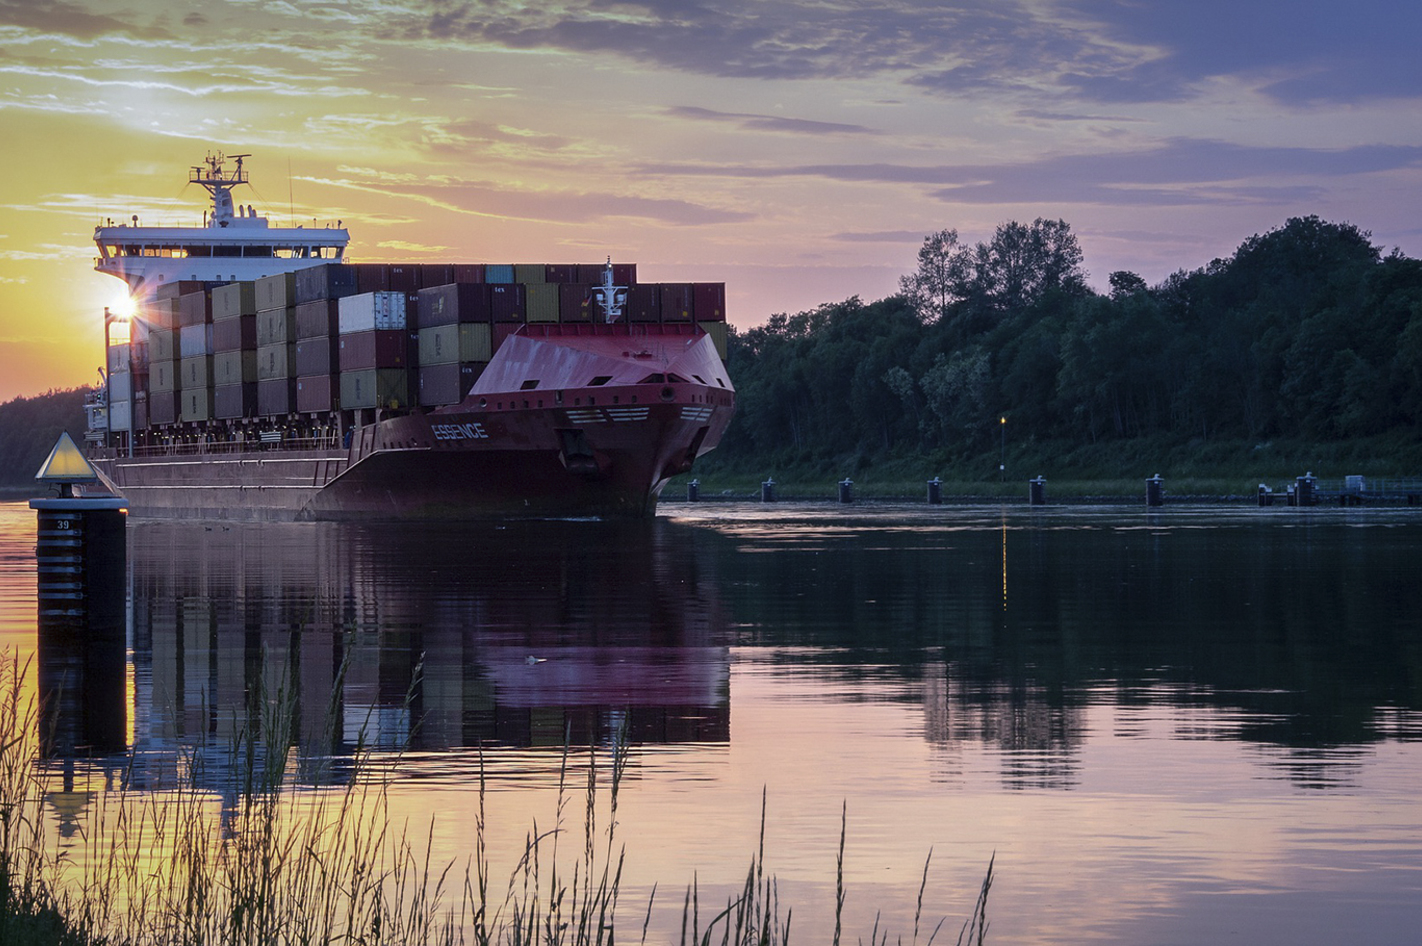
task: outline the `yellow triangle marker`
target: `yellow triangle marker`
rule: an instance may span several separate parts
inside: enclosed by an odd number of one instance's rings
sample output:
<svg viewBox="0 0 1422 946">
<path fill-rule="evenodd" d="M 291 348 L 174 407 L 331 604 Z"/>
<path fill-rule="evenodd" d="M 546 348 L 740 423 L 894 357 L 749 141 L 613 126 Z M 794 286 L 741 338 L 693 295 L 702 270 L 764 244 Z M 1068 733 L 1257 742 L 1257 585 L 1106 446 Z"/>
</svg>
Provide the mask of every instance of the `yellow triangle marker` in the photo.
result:
<svg viewBox="0 0 1422 946">
<path fill-rule="evenodd" d="M 93 482 L 99 479 L 96 472 L 67 432 L 63 432 L 35 478 L 42 481 L 61 483 Z"/>
</svg>

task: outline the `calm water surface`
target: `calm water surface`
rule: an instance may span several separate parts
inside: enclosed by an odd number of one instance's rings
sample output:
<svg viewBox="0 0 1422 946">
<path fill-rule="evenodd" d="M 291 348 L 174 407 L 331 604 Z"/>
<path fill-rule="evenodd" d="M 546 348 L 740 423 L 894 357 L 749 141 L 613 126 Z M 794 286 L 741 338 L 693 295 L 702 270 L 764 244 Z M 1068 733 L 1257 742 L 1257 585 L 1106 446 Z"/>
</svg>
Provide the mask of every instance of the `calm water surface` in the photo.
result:
<svg viewBox="0 0 1422 946">
<path fill-rule="evenodd" d="M 322 777 L 340 779 L 339 757 L 358 740 L 404 748 L 391 798 L 398 818 L 434 819 L 437 853 L 461 861 L 470 854 L 482 746 L 495 870 L 510 869 L 532 819 L 552 822 L 561 744 L 604 746 L 624 727 L 634 747 L 619 811 L 628 927 L 637 927 L 654 882 L 668 905 L 695 875 L 705 896 L 738 886 L 758 839 L 762 791 L 767 801 L 766 857 L 802 941 L 829 940 L 841 809 L 846 807 L 846 931 L 866 938 L 876 911 L 907 941 L 924 860 L 933 851 L 924 913 L 956 932 L 990 856 L 997 855 L 989 940 L 998 943 L 1415 942 L 1422 920 L 1422 602 L 1419 586 L 1422 515 L 1415 511 L 972 507 L 668 504 L 654 523 L 542 522 L 417 529 L 336 524 L 130 523 L 127 662 L 88 670 L 82 699 L 71 695 L 54 751 L 97 778 L 119 779 L 124 763 L 101 750 L 132 747 L 136 787 L 162 787 L 193 747 L 209 747 L 213 794 L 226 791 L 220 756 L 248 693 L 294 682 L 303 758 L 338 760 Z M 24 505 L 0 505 L 0 646 L 35 653 L 34 516 Z M 680 913 L 654 922 L 653 936 L 675 941 Z M 73 800 L 54 804 L 55 819 L 73 818 Z"/>
</svg>

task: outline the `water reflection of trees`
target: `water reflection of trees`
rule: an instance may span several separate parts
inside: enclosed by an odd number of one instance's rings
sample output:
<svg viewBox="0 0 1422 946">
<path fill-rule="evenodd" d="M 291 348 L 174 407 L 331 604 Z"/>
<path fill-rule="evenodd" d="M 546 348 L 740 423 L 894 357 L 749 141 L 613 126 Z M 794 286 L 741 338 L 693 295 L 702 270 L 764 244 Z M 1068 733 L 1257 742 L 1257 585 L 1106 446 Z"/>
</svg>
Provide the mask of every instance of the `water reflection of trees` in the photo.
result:
<svg viewBox="0 0 1422 946">
<path fill-rule="evenodd" d="M 727 558 L 728 598 L 748 644 L 805 645 L 795 660 L 894 666 L 906 677 L 935 677 L 924 665 L 936 661 L 952 668 L 948 702 L 964 719 L 933 731 L 1044 752 L 1072 744 L 1079 704 L 1088 699 L 1200 703 L 1224 712 L 1212 738 L 1229 738 L 1293 750 L 1294 755 L 1268 757 L 1303 773 L 1304 749 L 1347 754 L 1347 747 L 1416 736 L 1422 725 L 1422 624 L 1411 605 L 1416 580 L 1409 563 L 1422 536 L 1417 526 L 1318 509 L 1311 517 L 1243 508 L 1193 522 L 1187 512 L 1153 517 L 1135 509 L 1091 517 L 1068 510 L 1014 511 L 998 525 L 995 512 L 966 528 L 925 528 L 930 511 L 904 513 L 896 531 L 871 518 L 862 531 L 837 518 L 834 530 L 799 529 L 779 543 L 768 530 L 754 540 L 761 553 Z"/>
</svg>

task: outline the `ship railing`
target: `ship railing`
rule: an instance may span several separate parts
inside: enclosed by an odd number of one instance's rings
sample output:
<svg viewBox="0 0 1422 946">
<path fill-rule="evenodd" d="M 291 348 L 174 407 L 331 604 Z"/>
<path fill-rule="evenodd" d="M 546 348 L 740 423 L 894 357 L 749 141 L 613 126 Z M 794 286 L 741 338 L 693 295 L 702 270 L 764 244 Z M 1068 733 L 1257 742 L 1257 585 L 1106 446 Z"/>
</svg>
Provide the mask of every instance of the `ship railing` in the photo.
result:
<svg viewBox="0 0 1422 946">
<path fill-rule="evenodd" d="M 263 437 L 252 437 L 244 440 L 218 441 L 187 441 L 135 446 L 132 455 L 138 457 L 226 455 L 277 451 L 342 450 L 338 436 L 331 435 L 311 437 L 289 437 L 274 439 Z"/>
</svg>

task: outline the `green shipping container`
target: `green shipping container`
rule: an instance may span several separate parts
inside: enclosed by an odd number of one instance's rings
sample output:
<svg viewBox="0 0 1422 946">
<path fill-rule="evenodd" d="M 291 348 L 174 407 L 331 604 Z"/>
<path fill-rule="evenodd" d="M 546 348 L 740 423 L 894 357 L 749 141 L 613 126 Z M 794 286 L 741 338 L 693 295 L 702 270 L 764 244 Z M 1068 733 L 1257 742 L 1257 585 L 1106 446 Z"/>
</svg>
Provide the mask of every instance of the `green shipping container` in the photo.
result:
<svg viewBox="0 0 1422 946">
<path fill-rule="evenodd" d="M 213 384 L 212 363 L 212 355 L 197 355 L 180 360 L 180 389 L 184 391 L 209 387 Z"/>
<path fill-rule="evenodd" d="M 176 357 L 176 344 L 175 331 L 171 329 L 156 329 L 149 334 L 149 356 L 152 361 L 170 361 Z"/>
<path fill-rule="evenodd" d="M 253 282 L 237 282 L 214 288 L 211 293 L 214 321 L 235 318 L 245 315 L 254 315 L 257 311 L 255 286 Z"/>
<path fill-rule="evenodd" d="M 531 322 L 559 322 L 559 287 L 555 284 L 533 284 L 526 286 L 526 321 Z"/>
<path fill-rule="evenodd" d="M 205 421 L 211 419 L 212 398 L 210 389 L 204 387 L 191 390 L 184 389 L 181 393 L 180 398 L 181 405 L 180 416 L 183 422 Z"/>
<path fill-rule="evenodd" d="M 254 284 L 256 296 L 256 307 L 258 311 L 295 306 L 295 295 L 296 273 L 284 273 L 257 279 Z"/>
<path fill-rule="evenodd" d="M 257 380 L 262 381 L 296 377 L 295 364 L 295 344 L 280 343 L 275 345 L 259 346 L 257 350 Z"/>
<path fill-rule="evenodd" d="M 166 359 L 159 361 L 151 361 L 148 385 L 148 390 L 153 393 L 160 393 L 169 394 L 178 390 L 179 364 L 176 360 Z"/>
<path fill-rule="evenodd" d="M 492 356 L 492 326 L 488 323 L 461 323 L 422 329 L 419 333 L 419 364 L 424 365 L 452 364 L 462 362 L 488 362 Z"/>
<path fill-rule="evenodd" d="M 530 284 L 544 284 L 546 280 L 546 264 L 514 264 L 513 269 L 514 277 L 513 281 L 517 283 Z"/>
<path fill-rule="evenodd" d="M 257 314 L 257 346 L 261 346 L 295 342 L 297 338 L 296 328 L 295 307 L 290 307 L 263 311 Z"/>
<path fill-rule="evenodd" d="M 376 407 L 396 409 L 408 407 L 410 403 L 408 373 L 404 368 L 390 369 L 367 369 L 340 373 L 340 407 L 344 410 Z"/>
<path fill-rule="evenodd" d="M 698 327 L 710 335 L 719 357 L 724 364 L 727 358 L 727 322 L 698 322 Z"/>
<path fill-rule="evenodd" d="M 216 353 L 213 357 L 214 385 L 224 385 L 254 382 L 258 380 L 257 365 L 257 350 L 242 350 Z"/>
</svg>

